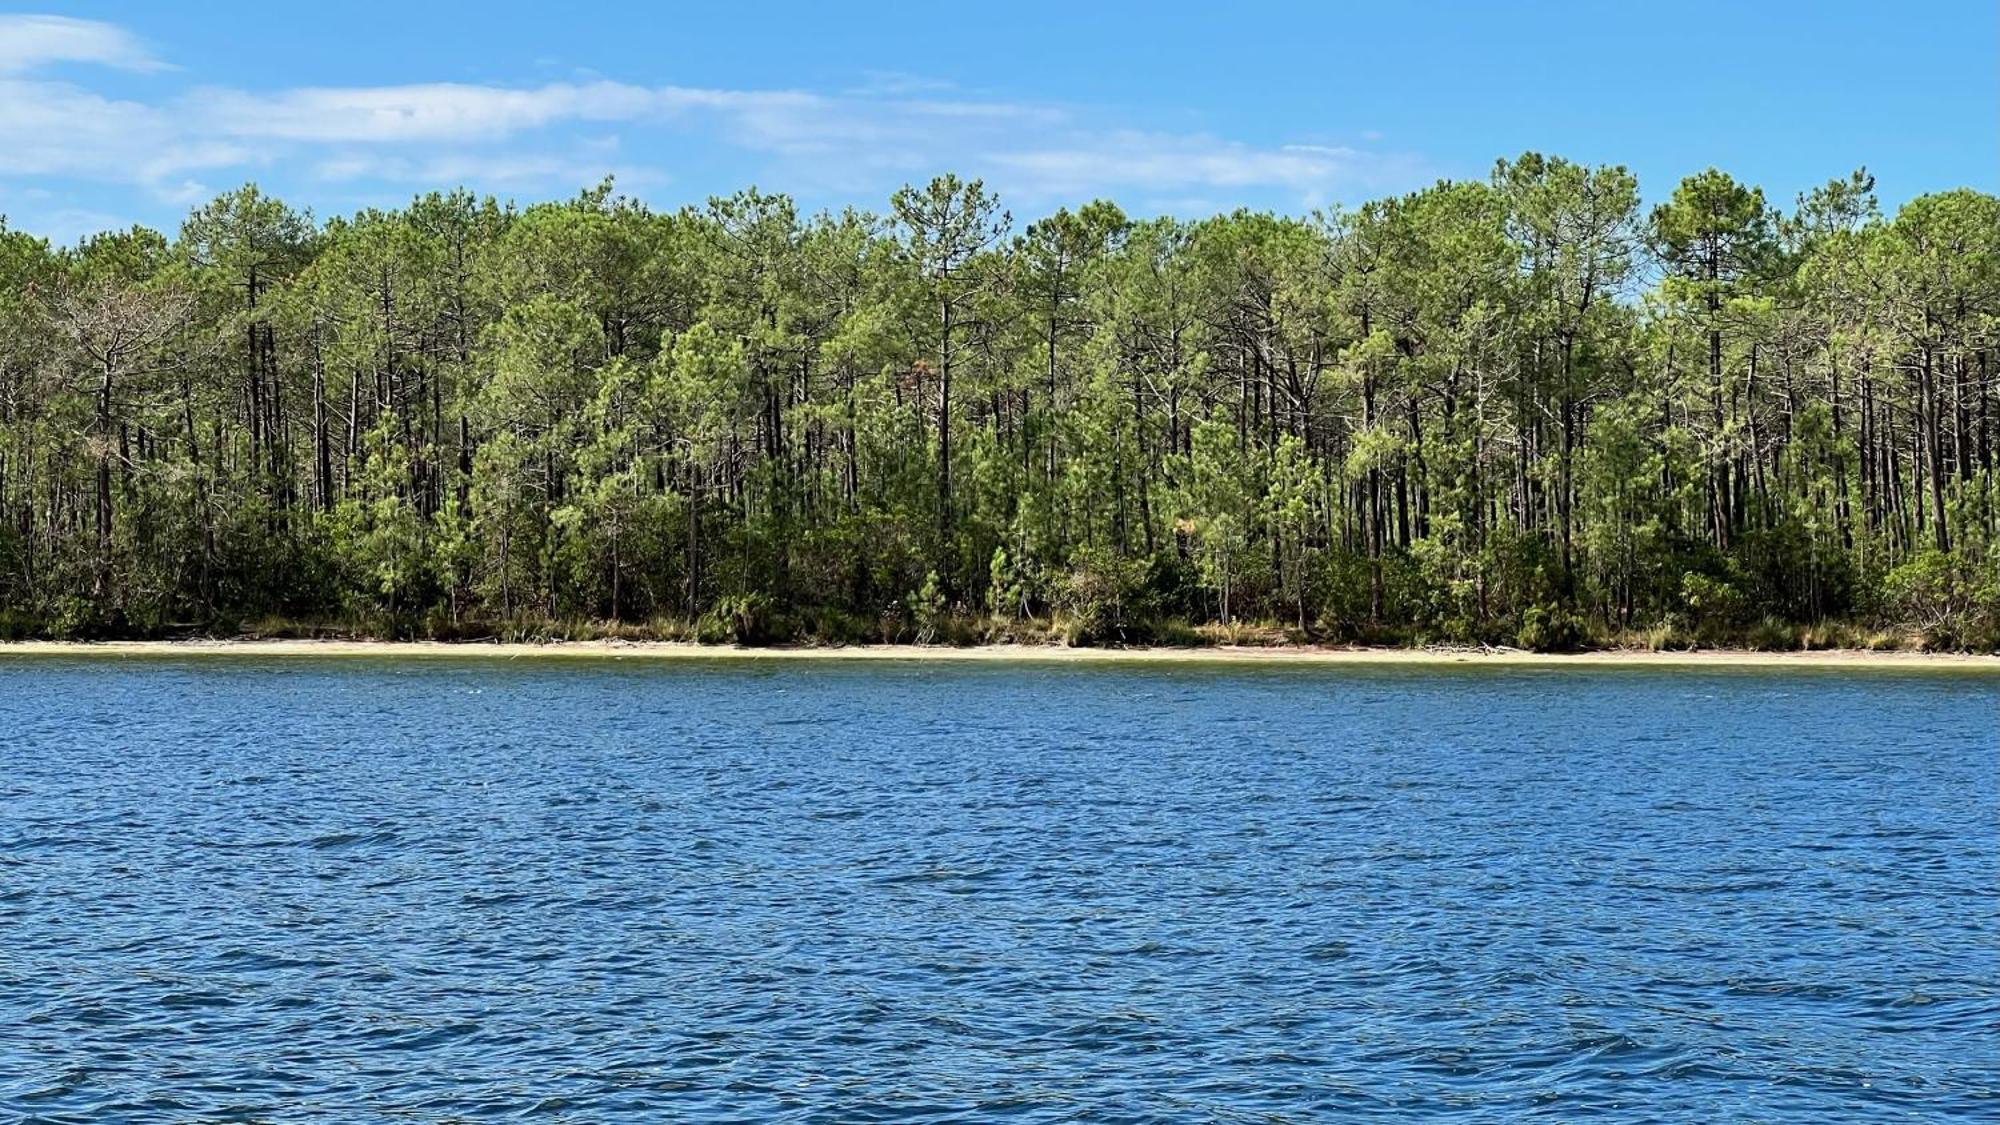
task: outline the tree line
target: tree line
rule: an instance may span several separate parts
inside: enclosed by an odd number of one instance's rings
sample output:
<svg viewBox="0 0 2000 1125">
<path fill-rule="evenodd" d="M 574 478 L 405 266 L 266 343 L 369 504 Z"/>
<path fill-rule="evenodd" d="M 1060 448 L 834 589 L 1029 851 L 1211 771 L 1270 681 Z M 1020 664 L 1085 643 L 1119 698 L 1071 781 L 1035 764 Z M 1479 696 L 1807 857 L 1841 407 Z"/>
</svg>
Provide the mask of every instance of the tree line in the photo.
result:
<svg viewBox="0 0 2000 1125">
<path fill-rule="evenodd" d="M 1642 634 L 1667 643 L 1794 643 L 1844 627 L 1955 647 L 1999 644 L 2000 198 L 1966 189 L 1923 196 L 1884 216 L 1862 171 L 1776 207 L 1756 188 L 1710 169 L 1646 208 L 1630 172 L 1528 153 L 1473 179 L 1300 218 L 1246 210 L 1197 221 L 1133 218 L 1104 201 L 1019 224 L 981 184 L 946 176 L 896 192 L 886 213 L 801 213 L 788 197 L 752 191 L 667 213 L 600 186 L 563 202 L 517 207 L 456 190 L 321 223 L 248 185 L 193 212 L 174 237 L 139 227 L 60 248 L 0 224 L 0 633 L 79 636 L 336 625 L 383 635 L 528 635 L 589 629 L 750 640 L 969 639 L 1061 633 L 1077 644 L 1191 639 L 1264 626 L 1315 639 L 1577 645 Z"/>
</svg>

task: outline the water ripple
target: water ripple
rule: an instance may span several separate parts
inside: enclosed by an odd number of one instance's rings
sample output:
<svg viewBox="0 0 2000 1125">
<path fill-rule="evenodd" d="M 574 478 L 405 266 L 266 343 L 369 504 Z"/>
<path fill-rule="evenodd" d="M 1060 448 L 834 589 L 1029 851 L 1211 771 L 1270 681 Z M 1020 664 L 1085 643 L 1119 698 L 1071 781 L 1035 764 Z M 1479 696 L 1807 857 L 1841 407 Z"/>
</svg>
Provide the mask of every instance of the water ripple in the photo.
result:
<svg viewBox="0 0 2000 1125">
<path fill-rule="evenodd" d="M 868 666 L 166 662 L 139 665 L 9 659 L 0 674 L 0 1118 L 48 1122 L 303 1120 L 838 1122 L 1253 1122 L 1409 1118 L 1674 1120 L 1991 1119 L 2000 1114 L 2000 688 L 1976 677 L 1835 674 Z"/>
</svg>

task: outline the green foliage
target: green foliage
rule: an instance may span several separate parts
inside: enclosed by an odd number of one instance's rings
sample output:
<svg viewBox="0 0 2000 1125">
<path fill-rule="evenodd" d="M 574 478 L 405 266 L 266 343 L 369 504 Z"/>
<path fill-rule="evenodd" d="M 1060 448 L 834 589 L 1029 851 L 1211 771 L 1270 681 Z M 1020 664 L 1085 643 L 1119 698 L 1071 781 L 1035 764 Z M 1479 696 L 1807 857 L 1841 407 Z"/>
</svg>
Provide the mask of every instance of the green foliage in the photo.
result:
<svg viewBox="0 0 2000 1125">
<path fill-rule="evenodd" d="M 1688 613 L 1695 618 L 1727 630 L 1747 624 L 1751 611 L 1751 604 L 1738 587 L 1727 579 L 1692 571 L 1682 574 L 1681 599 Z"/>
<path fill-rule="evenodd" d="M 1588 631 L 1584 622 L 1579 616 L 1559 606 L 1534 605 L 1523 613 L 1516 640 L 1521 648 L 1536 652 L 1571 652 L 1585 647 L 1588 640 Z"/>
<path fill-rule="evenodd" d="M 937 639 L 938 630 L 945 617 L 945 599 L 939 583 L 938 573 L 934 570 L 928 573 L 922 586 L 907 596 L 905 601 L 916 629 L 916 643 L 927 646 Z"/>
<path fill-rule="evenodd" d="M 1102 201 L 1017 226 L 983 185 L 948 176 L 895 193 L 887 214 L 802 215 L 790 198 L 751 190 L 676 213 L 655 212 L 604 182 L 563 201 L 519 208 L 453 191 L 318 224 L 248 185 L 194 211 L 175 237 L 133 228 L 62 249 L 0 226 L 0 635 L 130 636 L 255 627 L 439 636 L 688 636 L 738 643 L 1061 636 L 1076 645 L 1271 639 L 1576 647 L 1619 636 L 1663 644 L 2000 643 L 2000 199 L 1966 189 L 1921 196 L 1884 217 L 1865 170 L 1827 184 L 1780 214 L 1759 190 L 1712 169 L 1684 180 L 1647 214 L 1630 171 L 1526 152 L 1490 174 L 1304 219 L 1245 211 L 1192 222 L 1134 218 Z"/>
<path fill-rule="evenodd" d="M 705 643 L 727 643 L 745 646 L 767 645 L 780 638 L 774 605 L 769 597 L 760 593 L 724 595 L 704 614 L 696 628 L 696 638 Z"/>
<path fill-rule="evenodd" d="M 1062 636 L 1071 647 L 1095 647 L 1131 643 L 1137 640 L 1134 604 L 1142 592 L 1143 564 L 1102 550 L 1084 549 L 1075 554 L 1056 600 Z"/>
<path fill-rule="evenodd" d="M 1016 566 L 1003 547 L 995 547 L 989 564 L 987 600 L 989 611 L 997 616 L 1012 617 L 1026 617 L 1028 608 L 1027 587 Z"/>
<path fill-rule="evenodd" d="M 1881 584 L 1881 610 L 1885 621 L 1913 626 L 1940 648 L 2000 649 L 2000 578 L 1990 566 L 1982 572 L 1963 557 L 1929 549 L 1888 572 Z"/>
</svg>

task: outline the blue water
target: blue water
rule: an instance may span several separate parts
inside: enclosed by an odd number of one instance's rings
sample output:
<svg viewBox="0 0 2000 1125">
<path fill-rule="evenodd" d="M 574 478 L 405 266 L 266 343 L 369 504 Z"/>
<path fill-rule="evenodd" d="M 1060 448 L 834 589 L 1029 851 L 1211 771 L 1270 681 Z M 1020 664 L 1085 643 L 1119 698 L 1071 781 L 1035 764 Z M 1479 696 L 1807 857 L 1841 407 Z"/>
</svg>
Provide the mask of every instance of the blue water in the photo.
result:
<svg viewBox="0 0 2000 1125">
<path fill-rule="evenodd" d="M 1299 1121 L 1332 1119 L 1989 1120 L 2000 1114 L 2000 678 L 1923 674 L 579 662 L 0 661 L 0 1119 L 43 1121 Z"/>
</svg>

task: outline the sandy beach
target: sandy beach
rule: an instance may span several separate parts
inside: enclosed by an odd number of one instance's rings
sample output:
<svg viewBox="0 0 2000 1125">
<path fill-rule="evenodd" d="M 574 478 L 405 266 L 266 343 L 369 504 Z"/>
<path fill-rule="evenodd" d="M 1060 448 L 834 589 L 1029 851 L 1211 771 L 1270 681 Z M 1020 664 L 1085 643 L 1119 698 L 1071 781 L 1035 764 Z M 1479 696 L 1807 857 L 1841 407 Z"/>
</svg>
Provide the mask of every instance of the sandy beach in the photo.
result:
<svg viewBox="0 0 2000 1125">
<path fill-rule="evenodd" d="M 672 642 L 568 641 L 541 643 L 453 642 L 403 642 L 319 639 L 74 642 L 34 641 L 0 643 L 0 657 L 192 658 L 196 657 L 522 659 L 581 658 L 596 659 L 794 661 L 798 660 L 1199 664 L 1318 665 L 1455 665 L 1545 667 L 1726 667 L 1882 669 L 2000 672 L 2000 655 L 1849 650 L 1762 652 L 1735 650 L 1656 651 L 1616 650 L 1555 654 L 1509 649 L 1435 648 L 1416 649 L 1291 646 L 1223 646 L 1199 648 L 1071 648 L 1056 646 L 994 645 L 971 647 L 896 645 L 749 648 Z"/>
</svg>

